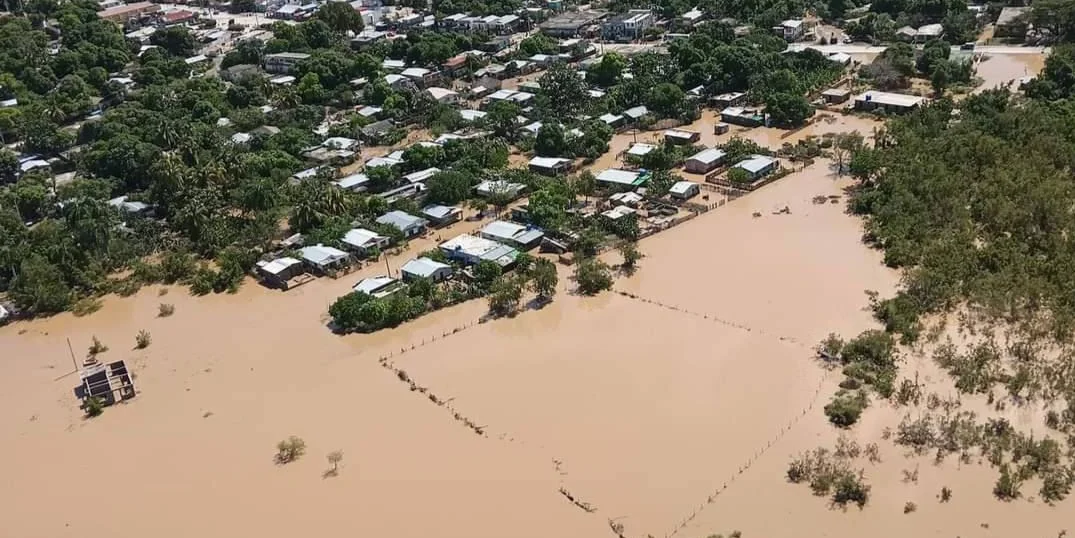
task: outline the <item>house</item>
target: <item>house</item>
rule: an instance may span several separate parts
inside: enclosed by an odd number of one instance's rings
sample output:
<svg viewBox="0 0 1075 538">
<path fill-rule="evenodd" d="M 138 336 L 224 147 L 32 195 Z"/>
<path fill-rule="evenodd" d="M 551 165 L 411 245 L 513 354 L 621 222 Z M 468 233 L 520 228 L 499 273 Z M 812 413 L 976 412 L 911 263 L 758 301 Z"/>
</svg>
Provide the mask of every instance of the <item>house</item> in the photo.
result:
<svg viewBox="0 0 1075 538">
<path fill-rule="evenodd" d="M 529 161 L 528 166 L 530 171 L 548 176 L 552 176 L 569 172 L 572 166 L 572 160 L 564 158 L 542 157 L 534 157 Z"/>
<path fill-rule="evenodd" d="M 749 127 L 762 126 L 765 122 L 765 116 L 756 109 L 735 106 L 726 108 L 721 111 L 721 118 L 722 122 Z"/>
<path fill-rule="evenodd" d="M 406 69 L 406 62 L 403 60 L 398 60 L 387 58 L 382 62 L 382 68 L 385 72 L 392 73 L 399 73 L 405 69 Z"/>
<path fill-rule="evenodd" d="M 239 145 L 247 144 L 251 140 L 253 139 L 253 135 L 249 133 L 241 132 L 235 133 L 229 139 L 232 144 Z"/>
<path fill-rule="evenodd" d="M 700 151 L 688 158 L 685 163 L 685 171 L 697 174 L 706 174 L 721 165 L 726 157 L 725 151 L 717 148 L 711 148 Z"/>
<path fill-rule="evenodd" d="M 410 281 L 419 278 L 423 278 L 428 279 L 434 282 L 439 282 L 449 279 L 453 274 L 453 270 L 451 266 L 431 259 L 427 257 L 420 257 L 406 262 L 400 269 L 400 273 L 404 281 Z"/>
<path fill-rule="evenodd" d="M 428 223 L 425 219 L 397 210 L 393 210 L 377 218 L 376 223 L 391 226 L 403 233 L 404 237 L 413 237 L 421 234 L 425 232 Z"/>
<path fill-rule="evenodd" d="M 705 13 L 700 9 L 696 7 L 682 14 L 680 18 L 683 23 L 688 26 L 693 26 L 703 19 Z"/>
<path fill-rule="evenodd" d="M 325 170 L 329 170 L 329 168 L 324 166 L 317 166 L 297 172 L 290 177 L 290 181 L 296 184 L 309 179 L 316 177 Z"/>
<path fill-rule="evenodd" d="M 602 122 L 611 127 L 616 128 L 622 126 L 624 122 L 624 116 L 608 113 L 607 113 L 597 118 Z"/>
<path fill-rule="evenodd" d="M 411 67 L 404 70 L 399 74 L 413 81 L 420 86 L 424 87 L 434 82 L 438 76 L 438 73 L 429 69 L 418 67 Z"/>
<path fill-rule="evenodd" d="M 372 123 L 361 128 L 362 135 L 366 142 L 373 145 L 378 145 L 385 141 L 390 134 L 395 130 L 395 126 L 391 119 L 387 119 Z"/>
<path fill-rule="evenodd" d="M 192 12 L 187 10 L 172 10 L 161 14 L 160 21 L 164 26 L 170 26 L 188 22 L 194 19 L 196 15 Z"/>
<path fill-rule="evenodd" d="M 351 47 L 355 50 L 361 50 L 385 39 L 388 37 L 388 33 L 374 30 L 369 28 L 365 28 L 351 40 Z"/>
<path fill-rule="evenodd" d="M 382 114 L 383 110 L 381 107 L 366 105 L 357 110 L 358 115 L 364 118 L 377 118 Z"/>
<path fill-rule="evenodd" d="M 631 124 L 636 123 L 649 113 L 646 106 L 637 106 L 632 108 L 625 110 L 623 114 L 626 119 L 626 123 Z"/>
<path fill-rule="evenodd" d="M 305 151 L 300 154 L 309 161 L 321 164 L 346 165 L 352 163 L 356 158 L 357 154 L 354 150 L 341 149 L 323 146 L 319 146 Z"/>
<path fill-rule="evenodd" d="M 519 197 L 525 188 L 524 184 L 508 182 L 503 180 L 484 180 L 475 188 L 478 195 L 487 198 L 496 195 L 503 195 L 513 200 Z"/>
<path fill-rule="evenodd" d="M 354 192 L 365 192 L 368 188 L 369 178 L 366 174 L 360 173 L 354 173 L 334 181 L 334 184 L 340 188 Z"/>
<path fill-rule="evenodd" d="M 618 169 L 607 169 L 596 175 L 596 181 L 603 186 L 618 189 L 639 187 L 648 180 L 649 174 L 643 171 L 634 171 Z"/>
<path fill-rule="evenodd" d="M 851 91 L 847 89 L 832 88 L 823 91 L 821 95 L 827 104 L 840 104 L 848 101 L 851 95 Z"/>
<path fill-rule="evenodd" d="M 449 258 L 468 265 L 473 265 L 483 261 L 492 261 L 503 268 L 512 265 L 515 261 L 519 253 L 516 249 L 493 240 L 467 234 L 462 234 L 441 244 L 438 248 Z"/>
<path fill-rule="evenodd" d="M 657 146 L 653 144 L 635 142 L 625 153 L 630 157 L 640 158 L 657 148 Z"/>
<path fill-rule="evenodd" d="M 928 41 L 932 39 L 937 39 L 941 38 L 944 32 L 943 25 L 939 23 L 934 23 L 921 26 L 917 30 L 917 41 L 922 42 Z"/>
<path fill-rule="evenodd" d="M 487 113 L 479 110 L 465 109 L 459 111 L 461 117 L 464 121 L 469 122 L 473 122 L 478 121 L 485 117 Z"/>
<path fill-rule="evenodd" d="M 388 156 L 372 158 L 365 162 L 364 168 L 365 170 L 382 166 L 393 167 L 401 165 L 404 161 L 400 159 L 394 158 L 390 153 Z"/>
<path fill-rule="evenodd" d="M 637 215 L 637 211 L 633 208 L 626 205 L 620 205 L 601 213 L 602 216 L 612 221 L 616 221 L 623 218 Z"/>
<path fill-rule="evenodd" d="M 886 112 L 903 113 L 911 111 L 917 108 L 926 101 L 924 97 L 917 96 L 876 91 L 869 91 L 855 97 L 854 107 L 858 110 L 867 111 L 882 110 Z"/>
<path fill-rule="evenodd" d="M 741 106 L 746 102 L 747 94 L 742 92 L 729 92 L 712 97 L 710 100 L 714 107 L 723 109 L 724 108 Z"/>
<path fill-rule="evenodd" d="M 137 2 L 129 4 L 121 5 L 101 10 L 97 12 L 98 17 L 103 20 L 108 20 L 122 24 L 130 20 L 140 18 L 144 16 L 161 10 L 161 6 L 150 2 Z"/>
<path fill-rule="evenodd" d="M 439 168 L 433 167 L 410 173 L 403 176 L 403 179 L 408 183 L 412 184 L 419 183 L 423 183 L 441 171 Z"/>
<path fill-rule="evenodd" d="M 270 18 L 286 20 L 300 20 L 305 14 L 303 11 L 301 6 L 297 4 L 286 4 L 281 6 L 277 9 L 269 13 Z"/>
<path fill-rule="evenodd" d="M 462 216 L 462 209 L 452 206 L 447 206 L 436 204 L 423 207 L 421 211 L 422 216 L 436 226 L 444 226 L 461 220 Z"/>
<path fill-rule="evenodd" d="M 294 52 L 283 52 L 279 53 L 266 54 L 263 61 L 263 67 L 266 72 L 276 74 L 289 74 L 294 72 L 299 64 L 309 58 L 310 54 Z"/>
<path fill-rule="evenodd" d="M 283 75 L 274 77 L 269 80 L 269 83 L 275 85 L 290 85 L 294 83 L 296 79 L 296 77 L 289 75 Z"/>
<path fill-rule="evenodd" d="M 1026 34 L 1029 28 L 1027 19 L 1030 13 L 1030 7 L 1004 7 L 1000 12 L 997 20 L 995 26 L 994 36 L 1002 38 L 1013 38 L 1022 39 Z"/>
<path fill-rule="evenodd" d="M 673 184 L 669 191 L 669 195 L 674 199 L 679 200 L 686 200 L 698 195 L 700 191 L 700 187 L 698 183 L 687 181 L 680 181 Z"/>
<path fill-rule="evenodd" d="M 775 170 L 779 167 L 779 161 L 772 157 L 761 155 L 754 155 L 734 165 L 733 168 L 743 169 L 748 173 L 752 179 L 757 179 Z"/>
<path fill-rule="evenodd" d="M 431 98 L 440 103 L 453 104 L 459 102 L 459 94 L 452 90 L 439 87 L 431 87 L 425 90 L 433 97 Z"/>
<path fill-rule="evenodd" d="M 654 25 L 656 18 L 651 10 L 645 9 L 632 9 L 625 13 L 618 14 L 603 22 L 601 28 L 603 38 L 607 40 L 622 41 L 632 41 L 641 39 L 647 29 Z"/>
<path fill-rule="evenodd" d="M 354 228 L 345 233 L 340 242 L 347 248 L 361 255 L 368 255 L 375 249 L 382 250 L 388 246 L 391 241 L 389 237 L 381 235 L 373 231 L 363 228 Z"/>
<path fill-rule="evenodd" d="M 541 230 L 530 228 L 511 222 L 497 220 L 490 223 L 479 231 L 479 236 L 491 240 L 516 247 L 524 251 L 532 249 L 540 244 L 544 234 Z"/>
<path fill-rule="evenodd" d="M 540 24 L 540 28 L 543 33 L 553 37 L 566 38 L 575 37 L 580 35 L 586 33 L 588 29 L 603 18 L 605 14 L 600 12 L 586 11 L 573 11 L 560 14 Z"/>
<path fill-rule="evenodd" d="M 400 281 L 388 276 L 383 275 L 363 279 L 354 285 L 352 289 L 354 293 L 364 293 L 374 298 L 384 298 L 401 289 L 403 284 Z"/>
<path fill-rule="evenodd" d="M 895 34 L 898 39 L 905 42 L 912 42 L 916 39 L 917 35 L 917 30 L 910 26 L 903 26 L 896 30 Z"/>
<path fill-rule="evenodd" d="M 791 19 L 784 21 L 777 26 L 773 27 L 773 31 L 788 42 L 793 42 L 798 41 L 803 38 L 805 31 L 804 21 L 800 19 Z"/>
<path fill-rule="evenodd" d="M 835 52 L 827 55 L 827 59 L 828 59 L 841 65 L 849 65 L 853 60 L 852 55 L 842 52 Z"/>
<path fill-rule="evenodd" d="M 341 268 L 347 265 L 350 256 L 345 252 L 330 246 L 319 244 L 317 245 L 303 247 L 299 249 L 300 254 L 304 262 L 310 267 L 316 271 L 323 273 Z"/>
<path fill-rule="evenodd" d="M 663 134 L 665 142 L 676 145 L 682 145 L 691 144 L 699 141 L 701 137 L 700 132 L 680 129 L 668 129 Z"/>
<path fill-rule="evenodd" d="M 256 274 L 266 283 L 278 287 L 286 288 L 287 281 L 297 276 L 303 272 L 303 266 L 300 260 L 290 257 L 281 257 L 268 261 L 260 261 L 256 263 Z"/>
<path fill-rule="evenodd" d="M 148 212 L 151 210 L 151 206 L 143 202 L 137 201 L 129 201 L 128 196 L 119 196 L 108 201 L 108 205 L 128 214 L 143 214 Z"/>
<path fill-rule="evenodd" d="M 631 207 L 638 207 L 644 199 L 642 195 L 632 191 L 626 191 L 613 194 L 609 197 L 609 201 L 614 205 L 625 205 Z"/>
<path fill-rule="evenodd" d="M 208 61 L 209 58 L 205 55 L 198 55 L 192 56 L 184 59 L 184 62 L 188 65 L 194 65 Z"/>
</svg>

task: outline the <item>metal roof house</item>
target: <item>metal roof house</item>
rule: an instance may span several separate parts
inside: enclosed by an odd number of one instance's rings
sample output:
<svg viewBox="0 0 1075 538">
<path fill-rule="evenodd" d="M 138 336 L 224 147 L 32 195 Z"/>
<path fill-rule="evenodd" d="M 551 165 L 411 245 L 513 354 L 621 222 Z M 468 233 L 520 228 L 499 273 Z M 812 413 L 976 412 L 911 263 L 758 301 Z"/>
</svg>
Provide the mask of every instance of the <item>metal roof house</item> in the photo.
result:
<svg viewBox="0 0 1075 538">
<path fill-rule="evenodd" d="M 412 237 L 420 234 L 424 232 L 428 223 L 425 219 L 397 210 L 393 210 L 377 218 L 376 222 L 383 225 L 391 226 L 401 231 L 405 237 Z"/>
<path fill-rule="evenodd" d="M 545 175 L 552 176 L 568 172 L 571 168 L 572 162 L 570 159 L 554 157 L 533 157 L 528 164 L 529 170 L 533 172 Z"/>
<path fill-rule="evenodd" d="M 333 247 L 319 244 L 317 245 L 303 247 L 299 250 L 304 262 L 316 270 L 324 272 L 338 268 L 346 264 L 349 257 L 347 253 Z"/>
<path fill-rule="evenodd" d="M 703 174 L 707 173 L 716 168 L 724 161 L 726 154 L 723 150 L 716 148 L 709 148 L 696 153 L 686 160 L 685 166 L 685 170 L 690 173 Z"/>
<path fill-rule="evenodd" d="M 779 167 L 779 161 L 772 157 L 761 155 L 754 155 L 749 158 L 742 161 L 734 165 L 734 168 L 742 169 L 749 173 L 752 178 L 757 179 L 773 171 Z"/>
<path fill-rule="evenodd" d="M 354 173 L 339 179 L 333 182 L 340 188 L 356 192 L 360 192 L 364 191 L 368 188 L 369 178 L 366 174 L 360 173 Z"/>
<path fill-rule="evenodd" d="M 692 131 L 681 129 L 670 129 L 663 132 L 664 139 L 666 142 L 679 145 L 689 144 L 697 142 L 701 138 L 701 134 L 696 131 Z"/>
<path fill-rule="evenodd" d="M 256 263 L 256 272 L 262 281 L 273 286 L 286 288 L 287 281 L 302 273 L 303 269 L 302 261 L 291 257 L 282 257 L 267 261 L 260 261 Z"/>
<path fill-rule="evenodd" d="M 519 253 L 516 249 L 492 240 L 467 234 L 463 234 L 441 244 L 439 247 L 442 252 L 451 259 L 470 265 L 476 264 L 482 261 L 491 261 L 505 268 L 514 263 Z"/>
<path fill-rule="evenodd" d="M 459 221 L 462 217 L 462 210 L 458 207 L 433 204 L 425 207 L 421 210 L 422 216 L 435 225 L 442 226 Z"/>
<path fill-rule="evenodd" d="M 649 177 L 649 173 L 645 171 L 634 171 L 618 169 L 608 169 L 603 171 L 596 176 L 596 181 L 601 184 L 607 187 L 624 188 L 630 188 L 637 187 L 644 184 Z"/>
<path fill-rule="evenodd" d="M 479 231 L 479 235 L 483 238 L 514 246 L 523 250 L 529 250 L 539 245 L 545 234 L 540 230 L 526 227 L 512 222 L 502 221 L 498 220 L 490 223 L 484 227 Z"/>
<path fill-rule="evenodd" d="M 498 194 L 504 194 L 514 199 L 520 196 L 525 187 L 523 184 L 510 182 L 503 180 L 487 180 L 482 182 L 476 187 L 476 191 L 479 196 L 488 197 Z"/>
<path fill-rule="evenodd" d="M 909 95 L 876 91 L 869 91 L 855 97 L 854 104 L 856 109 L 865 111 L 882 110 L 889 112 L 908 112 L 914 110 L 926 101 L 924 97 Z"/>
<path fill-rule="evenodd" d="M 401 282 L 391 277 L 382 275 L 363 279 L 354 285 L 352 289 L 354 293 L 364 293 L 375 298 L 383 298 L 388 296 L 402 288 Z"/>
<path fill-rule="evenodd" d="M 427 257 L 420 257 L 407 262 L 401 267 L 400 272 L 404 280 L 407 281 L 417 278 L 426 278 L 438 283 L 451 277 L 453 273 L 453 269 L 450 265 L 435 261 Z"/>
<path fill-rule="evenodd" d="M 700 191 L 700 187 L 698 183 L 687 181 L 678 181 L 669 189 L 669 194 L 673 199 L 686 200 L 699 194 Z"/>
<path fill-rule="evenodd" d="M 762 126 L 765 122 L 765 117 L 758 110 L 754 109 L 735 106 L 726 108 L 721 111 L 721 120 L 727 123 L 750 127 Z"/>
<path fill-rule="evenodd" d="M 374 249 L 382 249 L 388 246 L 390 242 L 390 238 L 364 228 L 355 228 L 345 233 L 341 240 L 345 248 L 348 248 L 365 256 Z"/>
</svg>

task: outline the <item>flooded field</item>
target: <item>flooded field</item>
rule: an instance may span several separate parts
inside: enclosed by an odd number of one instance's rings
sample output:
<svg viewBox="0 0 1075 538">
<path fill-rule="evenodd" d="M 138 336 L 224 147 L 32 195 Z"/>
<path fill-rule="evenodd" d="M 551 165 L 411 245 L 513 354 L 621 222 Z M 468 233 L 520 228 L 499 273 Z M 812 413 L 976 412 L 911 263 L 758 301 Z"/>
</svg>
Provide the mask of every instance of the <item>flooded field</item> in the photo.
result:
<svg viewBox="0 0 1075 538">
<path fill-rule="evenodd" d="M 108 298 L 100 312 L 81 319 L 68 314 L 0 328 L 0 342 L 8 383 L 0 401 L 1 476 L 0 517 L 11 536 L 48 538 L 80 534 L 132 537 L 351 535 L 505 537 L 610 537 L 610 521 L 631 538 L 682 536 L 696 538 L 740 529 L 746 537 L 1055 536 L 1071 524 L 1072 500 L 1052 509 L 1030 499 L 1001 504 L 989 493 L 997 472 L 984 465 L 933 464 L 931 457 L 909 459 L 882 436 L 902 413 L 876 401 L 852 433 L 862 442 L 879 442 L 883 462 L 865 466 L 873 497 L 865 509 L 837 510 L 784 478 L 790 456 L 836 441 L 837 433 L 820 412 L 838 381 L 815 364 L 812 346 L 831 331 L 850 336 L 875 324 L 866 310 L 865 289 L 892 294 L 898 275 L 880 265 L 880 254 L 861 245 L 861 224 L 839 204 L 813 204 L 815 195 L 841 195 L 848 180 L 834 178 L 824 161 L 641 243 L 640 270 L 617 281 L 616 292 L 586 299 L 562 291 L 553 304 L 506 319 L 476 325 L 487 304 L 473 301 L 373 335 L 333 336 L 325 326 L 327 306 L 362 276 L 384 273 L 383 262 L 338 280 L 321 279 L 284 294 L 249 283 L 236 294 L 193 298 L 183 289 L 148 288 L 131 298 Z M 76 407 L 68 338 L 79 361 L 94 335 L 111 348 L 102 360 L 126 359 L 137 375 L 139 397 L 86 421 Z M 739 133 L 773 148 L 806 136 L 856 129 L 868 136 L 877 122 L 845 115 L 792 133 L 759 128 Z M 304 459 L 282 467 L 272 462 L 276 443 L 290 435 L 301 436 L 309 447 Z M 660 133 L 622 133 L 593 168 L 611 167 L 630 142 Z M 943 379 L 922 357 L 910 356 L 904 372 L 917 371 L 943 389 Z M 713 111 L 693 125 L 708 146 L 725 140 L 712 135 Z M 339 476 L 326 477 L 326 453 L 344 451 Z M 415 391 L 378 361 L 389 354 L 389 363 L 430 393 Z M 476 228 L 482 222 L 464 222 L 438 234 L 442 239 Z M 134 336 L 143 329 L 153 334 L 150 348 L 134 351 Z M 954 489 L 953 501 L 941 505 L 935 498 L 943 485 Z M 411 242 L 410 254 L 434 245 L 436 236 Z M 923 470 L 916 484 L 902 481 L 904 469 Z M 174 316 L 157 318 L 159 303 L 175 304 Z M 478 426 L 483 435 L 463 426 L 452 410 Z M 388 259 L 393 269 L 411 256 L 406 253 Z M 902 513 L 907 500 L 918 503 L 918 512 Z M 571 287 L 563 269 L 560 288 Z"/>
</svg>

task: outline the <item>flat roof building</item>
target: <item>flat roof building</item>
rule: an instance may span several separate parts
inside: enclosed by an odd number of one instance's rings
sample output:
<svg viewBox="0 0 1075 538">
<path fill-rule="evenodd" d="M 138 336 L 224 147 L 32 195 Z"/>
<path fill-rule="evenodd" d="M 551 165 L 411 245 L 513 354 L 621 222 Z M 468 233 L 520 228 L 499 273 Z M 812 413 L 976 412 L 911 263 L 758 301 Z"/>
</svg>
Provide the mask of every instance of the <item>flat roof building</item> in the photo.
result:
<svg viewBox="0 0 1075 538">
<path fill-rule="evenodd" d="M 927 100 L 925 98 L 918 96 L 876 91 L 869 91 L 855 97 L 855 108 L 864 111 L 883 110 L 887 112 L 907 112 L 917 108 Z"/>
<path fill-rule="evenodd" d="M 108 20 L 119 23 L 123 23 L 129 20 L 139 18 L 148 14 L 160 11 L 161 9 L 160 5 L 149 2 L 138 2 L 134 3 L 121 5 L 101 10 L 97 12 L 98 17 L 104 20 Z"/>
<path fill-rule="evenodd" d="M 505 268 L 514 263 L 518 255 L 518 251 L 511 247 L 492 240 L 467 234 L 463 234 L 441 244 L 439 248 L 448 257 L 469 265 L 477 264 L 481 261 L 491 261 Z"/>
</svg>

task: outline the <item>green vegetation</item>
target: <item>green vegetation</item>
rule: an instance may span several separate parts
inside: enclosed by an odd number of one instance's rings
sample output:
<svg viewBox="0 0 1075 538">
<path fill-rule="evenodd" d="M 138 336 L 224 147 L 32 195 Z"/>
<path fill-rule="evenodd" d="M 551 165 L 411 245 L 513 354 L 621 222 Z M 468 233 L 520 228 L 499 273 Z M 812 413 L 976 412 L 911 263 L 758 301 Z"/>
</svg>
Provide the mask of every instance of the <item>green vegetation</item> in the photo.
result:
<svg viewBox="0 0 1075 538">
<path fill-rule="evenodd" d="M 834 505 L 841 507 L 854 503 L 861 509 L 869 500 L 870 486 L 866 484 L 863 477 L 864 471 L 860 469 L 856 471 L 853 467 L 854 461 L 861 455 L 861 449 L 854 442 L 841 437 L 836 451 L 831 451 L 825 448 L 818 448 L 811 452 L 801 454 L 790 462 L 786 474 L 788 481 L 792 483 L 804 483 L 809 485 L 815 496 L 830 496 Z"/>
<path fill-rule="evenodd" d="M 150 345 L 152 341 L 151 336 L 149 332 L 144 330 L 140 330 L 135 339 L 136 341 L 136 349 L 145 349 Z"/>
<path fill-rule="evenodd" d="M 824 407 L 824 411 L 834 425 L 846 428 L 854 424 L 858 419 L 863 411 L 868 405 L 868 397 L 864 391 L 858 390 L 850 392 L 842 390 L 836 394 L 831 402 Z"/>
<path fill-rule="evenodd" d="M 174 314 L 175 310 L 175 306 L 173 304 L 161 303 L 159 306 L 158 317 L 168 317 Z"/>
<path fill-rule="evenodd" d="M 300 458 L 305 454 L 306 446 L 305 442 L 300 438 L 296 436 L 291 436 L 286 439 L 281 441 L 277 445 L 277 453 L 275 456 L 276 463 L 281 465 L 293 462 Z"/>
<path fill-rule="evenodd" d="M 104 410 L 104 403 L 100 398 L 94 397 L 88 397 L 85 401 L 83 406 L 87 417 L 92 418 L 100 416 Z"/>
<path fill-rule="evenodd" d="M 585 295 L 595 295 L 603 291 L 611 289 L 613 282 L 612 274 L 608 265 L 596 258 L 587 257 L 578 261 L 576 265 L 574 276 L 579 292 Z"/>
<path fill-rule="evenodd" d="M 96 336 L 92 336 L 92 341 L 87 354 L 90 357 L 96 357 L 97 355 L 108 351 L 109 347 L 101 342 Z"/>
</svg>

